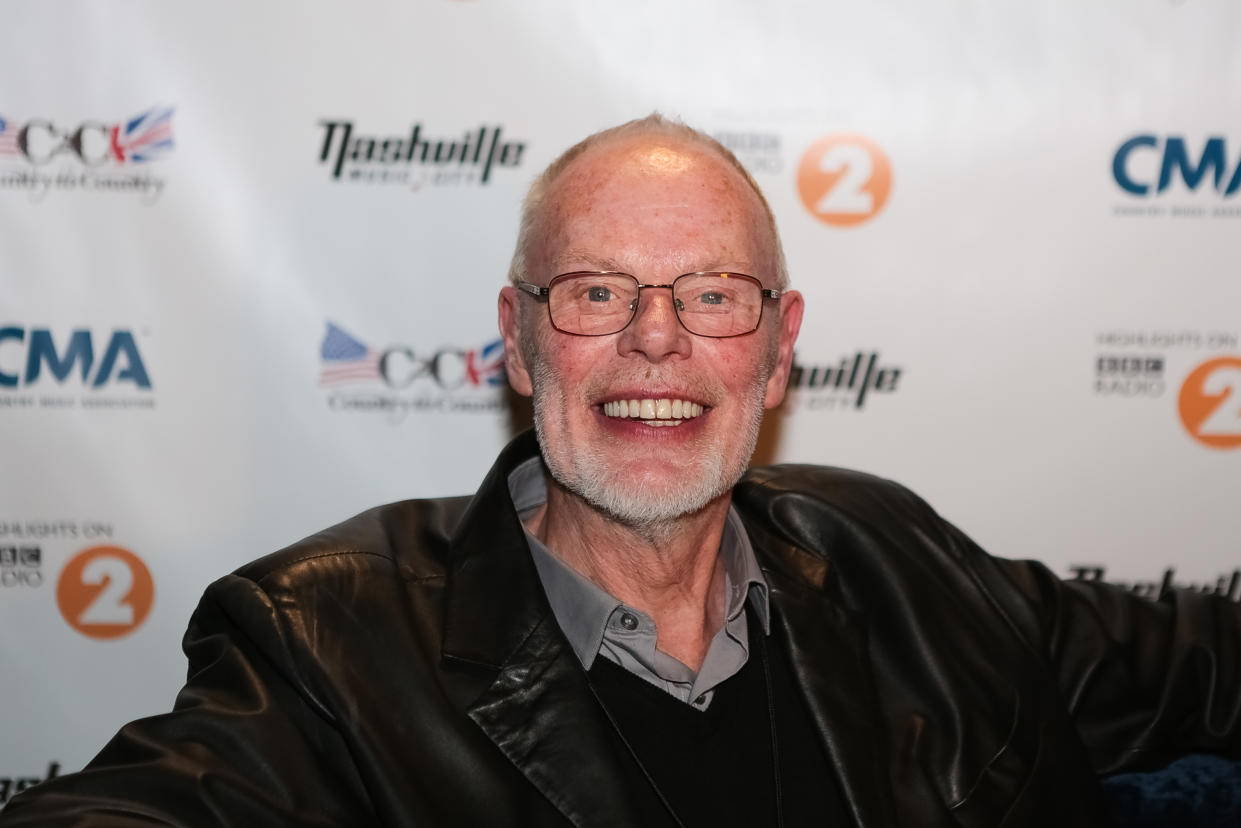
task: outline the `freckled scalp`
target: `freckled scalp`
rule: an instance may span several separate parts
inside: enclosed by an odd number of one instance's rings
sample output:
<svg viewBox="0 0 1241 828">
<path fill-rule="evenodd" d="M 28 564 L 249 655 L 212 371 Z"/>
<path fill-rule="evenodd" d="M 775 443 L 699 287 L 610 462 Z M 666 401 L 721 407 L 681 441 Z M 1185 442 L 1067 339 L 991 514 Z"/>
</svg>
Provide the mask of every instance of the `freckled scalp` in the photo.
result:
<svg viewBox="0 0 1241 828">
<path fill-rule="evenodd" d="M 788 284 L 787 266 L 771 209 L 754 179 L 729 150 L 705 133 L 676 121 L 654 114 L 589 136 L 563 153 L 534 180 L 523 203 L 517 243 L 510 269 L 510 280 L 516 282 L 540 275 L 533 272 L 535 265 L 552 266 L 553 262 L 540 262 L 538 258 L 550 249 L 555 232 L 573 217 L 571 208 L 588 202 L 589 191 L 605 186 L 619 175 L 663 175 L 689 170 L 693 165 L 722 161 L 726 172 L 721 176 L 707 179 L 698 185 L 704 190 L 704 201 L 714 201 L 711 223 L 736 222 L 738 206 L 751 198 L 758 210 L 751 210 L 754 223 L 753 238 L 764 240 L 770 262 L 761 269 L 772 272 L 774 286 L 785 290 Z M 607 164 L 589 164 L 594 153 L 629 143 L 631 151 L 610 157 Z M 649 206 L 655 210 L 693 210 L 698 204 L 661 204 Z M 589 175 L 579 175 L 578 164 L 589 170 Z"/>
</svg>

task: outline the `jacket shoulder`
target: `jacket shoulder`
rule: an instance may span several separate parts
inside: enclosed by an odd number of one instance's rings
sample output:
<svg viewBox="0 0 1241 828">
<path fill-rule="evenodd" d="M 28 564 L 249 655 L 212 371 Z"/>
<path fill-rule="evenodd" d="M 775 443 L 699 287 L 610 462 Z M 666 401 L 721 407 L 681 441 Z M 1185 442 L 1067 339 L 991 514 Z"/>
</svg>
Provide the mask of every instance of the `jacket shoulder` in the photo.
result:
<svg viewBox="0 0 1241 828">
<path fill-rule="evenodd" d="M 275 580 L 296 579 L 312 571 L 317 571 L 330 561 L 353 569 L 378 566 L 387 569 L 396 568 L 406 581 L 442 577 L 445 570 L 452 536 L 470 500 L 468 496 L 430 499 L 405 500 L 372 508 L 236 569 L 234 575 L 260 584 Z"/>
<path fill-rule="evenodd" d="M 870 473 L 839 467 L 792 463 L 751 468 L 739 482 L 737 494 L 748 505 L 770 505 L 783 499 L 821 505 L 839 513 L 864 517 L 868 515 L 889 514 L 895 511 L 924 519 L 937 518 L 930 506 L 911 490 L 896 482 Z"/>
</svg>

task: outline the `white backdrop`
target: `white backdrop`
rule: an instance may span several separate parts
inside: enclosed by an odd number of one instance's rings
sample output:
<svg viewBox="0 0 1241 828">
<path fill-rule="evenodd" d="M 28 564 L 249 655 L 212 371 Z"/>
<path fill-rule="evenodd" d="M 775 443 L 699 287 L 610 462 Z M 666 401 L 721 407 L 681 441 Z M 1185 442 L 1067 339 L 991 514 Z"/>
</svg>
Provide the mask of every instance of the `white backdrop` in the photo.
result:
<svg viewBox="0 0 1241 828">
<path fill-rule="evenodd" d="M 1041 558 L 1067 578 L 1080 566 L 1154 592 L 1164 580 L 1241 592 L 1241 278 L 1241 10 L 1228 0 L 1046 0 L 1021 6 L 952 0 L 921 2 L 426 0 L 343 4 L 221 1 L 209 4 L 10 1 L 0 47 L 0 683 L 0 803 L 21 785 L 81 766 L 126 719 L 167 709 L 185 673 L 177 643 L 202 587 L 238 565 L 380 501 L 471 492 L 510 433 L 494 318 L 525 185 L 557 153 L 591 131 L 657 110 L 681 117 L 733 146 L 766 191 L 781 225 L 794 282 L 808 300 L 797 389 L 765 429 L 761 458 L 856 466 L 906 482 L 997 555 Z"/>
</svg>

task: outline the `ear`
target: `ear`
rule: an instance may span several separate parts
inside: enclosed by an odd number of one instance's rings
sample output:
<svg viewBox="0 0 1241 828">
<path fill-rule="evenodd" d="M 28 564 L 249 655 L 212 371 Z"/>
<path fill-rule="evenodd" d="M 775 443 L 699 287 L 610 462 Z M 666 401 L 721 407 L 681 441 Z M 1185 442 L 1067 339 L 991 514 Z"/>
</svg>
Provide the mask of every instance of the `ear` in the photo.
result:
<svg viewBox="0 0 1241 828">
<path fill-rule="evenodd" d="M 532 386 L 528 369 L 525 364 L 520 346 L 521 338 L 521 318 L 520 295 L 516 287 L 509 285 L 502 288 L 499 295 L 498 304 L 499 327 L 504 346 L 505 362 L 509 384 L 518 394 L 528 397 L 532 395 Z"/>
<path fill-rule="evenodd" d="M 777 353 L 775 365 L 767 382 L 764 406 L 769 409 L 778 405 L 783 399 L 791 369 L 795 343 L 801 326 L 804 309 L 804 301 L 802 295 L 795 290 L 781 294 Z"/>
</svg>

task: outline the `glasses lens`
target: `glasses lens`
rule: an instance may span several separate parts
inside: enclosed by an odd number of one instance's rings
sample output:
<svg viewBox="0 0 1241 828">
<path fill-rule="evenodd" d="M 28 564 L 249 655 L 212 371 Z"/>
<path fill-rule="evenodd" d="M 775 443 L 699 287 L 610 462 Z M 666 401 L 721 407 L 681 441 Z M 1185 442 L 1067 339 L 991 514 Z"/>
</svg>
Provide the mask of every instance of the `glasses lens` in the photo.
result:
<svg viewBox="0 0 1241 828">
<path fill-rule="evenodd" d="M 548 299 L 552 324 L 558 329 L 567 333 L 583 335 L 603 335 L 617 332 L 627 325 L 635 309 L 638 296 L 638 281 L 627 274 L 576 273 L 557 277 L 551 284 Z"/>
<path fill-rule="evenodd" d="M 680 276 L 674 283 L 673 291 L 677 304 L 679 318 L 687 330 L 699 336 L 724 337 L 748 333 L 757 327 L 761 316 L 763 296 L 760 284 L 749 276 L 725 273 L 705 273 Z"/>
</svg>

